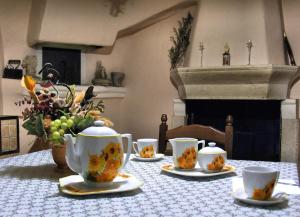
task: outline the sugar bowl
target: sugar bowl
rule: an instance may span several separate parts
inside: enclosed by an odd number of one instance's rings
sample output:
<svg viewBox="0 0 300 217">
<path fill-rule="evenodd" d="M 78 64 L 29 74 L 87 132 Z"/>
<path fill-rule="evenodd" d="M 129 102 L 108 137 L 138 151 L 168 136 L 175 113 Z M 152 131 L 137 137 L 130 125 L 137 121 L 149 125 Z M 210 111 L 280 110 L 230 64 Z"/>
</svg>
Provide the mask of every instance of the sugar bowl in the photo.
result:
<svg viewBox="0 0 300 217">
<path fill-rule="evenodd" d="M 217 147 L 215 142 L 209 142 L 208 145 L 210 146 L 206 147 L 203 147 L 198 153 L 198 162 L 200 166 L 204 171 L 209 172 L 218 172 L 222 170 L 226 162 L 227 158 L 227 152 L 222 149 L 218 147 Z"/>
</svg>

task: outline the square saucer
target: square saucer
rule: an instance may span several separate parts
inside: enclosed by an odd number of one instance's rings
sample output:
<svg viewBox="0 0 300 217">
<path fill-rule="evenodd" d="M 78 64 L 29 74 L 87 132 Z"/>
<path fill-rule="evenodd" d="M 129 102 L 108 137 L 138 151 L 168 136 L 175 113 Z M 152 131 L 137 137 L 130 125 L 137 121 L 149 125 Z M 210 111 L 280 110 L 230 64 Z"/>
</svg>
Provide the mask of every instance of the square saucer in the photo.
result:
<svg viewBox="0 0 300 217">
<path fill-rule="evenodd" d="M 143 184 L 143 181 L 138 180 L 136 177 L 128 173 L 121 173 L 113 180 L 111 185 L 104 187 L 97 187 L 88 185 L 84 182 L 83 178 L 79 175 L 73 175 L 62 178 L 59 179 L 59 188 L 61 192 L 67 194 L 77 196 L 88 195 L 101 194 L 116 193 L 130 191 L 140 188 Z"/>
<path fill-rule="evenodd" d="M 169 163 L 168 164 L 164 164 L 161 166 L 161 170 L 168 173 L 184 176 L 191 177 L 209 177 L 227 174 L 230 173 L 235 172 L 236 168 L 234 166 L 226 164 L 223 169 L 221 171 L 217 172 L 205 172 L 197 163 L 195 168 L 193 169 L 183 170 L 185 169 L 176 169 L 174 165 Z"/>
<path fill-rule="evenodd" d="M 164 154 L 158 153 L 152 158 L 143 158 L 139 156 L 141 155 L 137 154 L 134 154 L 132 158 L 132 159 L 140 161 L 150 162 L 155 161 L 161 160 L 164 156 Z"/>
<path fill-rule="evenodd" d="M 235 199 L 244 203 L 252 205 L 261 206 L 267 206 L 279 204 L 288 201 L 287 194 L 278 192 L 280 193 L 273 194 L 273 196 L 268 200 L 256 200 L 248 197 L 243 188 L 239 188 L 233 192 L 232 195 L 234 198 Z"/>
</svg>

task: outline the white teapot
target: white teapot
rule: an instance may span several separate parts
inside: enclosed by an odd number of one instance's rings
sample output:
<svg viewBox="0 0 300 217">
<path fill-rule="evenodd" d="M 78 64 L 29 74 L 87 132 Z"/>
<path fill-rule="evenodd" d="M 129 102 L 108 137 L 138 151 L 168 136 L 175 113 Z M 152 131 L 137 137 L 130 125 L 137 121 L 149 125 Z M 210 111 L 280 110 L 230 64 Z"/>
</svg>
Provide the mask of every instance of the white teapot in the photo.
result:
<svg viewBox="0 0 300 217">
<path fill-rule="evenodd" d="M 203 147 L 198 153 L 198 162 L 200 166 L 204 171 L 209 172 L 217 172 L 223 169 L 227 159 L 227 152 L 222 149 L 218 147 L 217 147 L 215 142 L 209 142 L 208 145 L 210 146 L 206 147 Z"/>
<path fill-rule="evenodd" d="M 70 169 L 81 175 L 86 183 L 91 185 L 102 186 L 111 184 L 114 179 L 118 174 L 121 169 L 125 166 L 129 159 L 132 147 L 132 138 L 131 134 L 119 134 L 109 127 L 105 127 L 103 121 L 95 121 L 93 126 L 86 129 L 79 133 L 76 140 L 75 146 L 74 147 L 72 135 L 68 134 L 64 136 L 67 144 L 66 151 L 66 161 Z M 124 159 L 122 138 L 128 138 L 128 146 L 125 161 Z"/>
</svg>

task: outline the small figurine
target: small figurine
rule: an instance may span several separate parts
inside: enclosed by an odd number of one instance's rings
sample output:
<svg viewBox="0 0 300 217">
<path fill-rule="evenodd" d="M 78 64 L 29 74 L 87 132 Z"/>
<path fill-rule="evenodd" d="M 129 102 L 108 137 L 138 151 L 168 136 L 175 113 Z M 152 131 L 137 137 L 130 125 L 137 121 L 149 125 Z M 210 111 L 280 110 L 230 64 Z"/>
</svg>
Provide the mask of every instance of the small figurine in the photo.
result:
<svg viewBox="0 0 300 217">
<path fill-rule="evenodd" d="M 246 43 L 246 47 L 248 48 L 248 65 L 250 65 L 251 61 L 251 50 L 253 46 L 253 42 L 250 40 Z"/>
<path fill-rule="evenodd" d="M 228 43 L 226 42 L 224 47 L 223 60 L 223 65 L 230 65 L 230 49 Z"/>
<path fill-rule="evenodd" d="M 94 85 L 109 86 L 111 85 L 111 81 L 107 78 L 107 75 L 105 67 L 103 66 L 101 61 L 97 61 L 95 74 L 95 78 L 92 80 L 92 84 Z"/>
<path fill-rule="evenodd" d="M 203 55 L 204 47 L 203 42 L 200 42 L 199 47 L 199 49 L 201 53 L 201 67 L 203 67 Z"/>
<path fill-rule="evenodd" d="M 36 72 L 37 62 L 37 57 L 34 55 L 27 55 L 23 60 L 21 65 L 25 72 L 25 75 L 28 75 L 36 79 L 40 79 L 40 77 L 38 77 Z"/>
</svg>

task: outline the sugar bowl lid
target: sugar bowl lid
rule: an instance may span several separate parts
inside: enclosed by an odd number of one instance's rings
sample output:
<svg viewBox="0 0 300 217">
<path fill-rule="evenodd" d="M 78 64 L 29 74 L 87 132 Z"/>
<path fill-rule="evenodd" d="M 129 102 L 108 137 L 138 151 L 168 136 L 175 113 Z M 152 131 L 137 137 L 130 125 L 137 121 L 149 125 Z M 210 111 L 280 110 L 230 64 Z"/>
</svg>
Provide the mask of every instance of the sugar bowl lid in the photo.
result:
<svg viewBox="0 0 300 217">
<path fill-rule="evenodd" d="M 218 147 L 217 147 L 215 142 L 209 142 L 208 145 L 210 146 L 202 148 L 198 153 L 201 154 L 224 154 L 227 152 L 222 149 Z"/>
<path fill-rule="evenodd" d="M 78 135 L 83 136 L 103 137 L 108 136 L 115 136 L 119 135 L 116 131 L 108 127 L 104 126 L 104 122 L 100 120 L 96 120 L 98 121 L 95 121 L 93 126 L 87 128 L 78 134 Z"/>
</svg>

